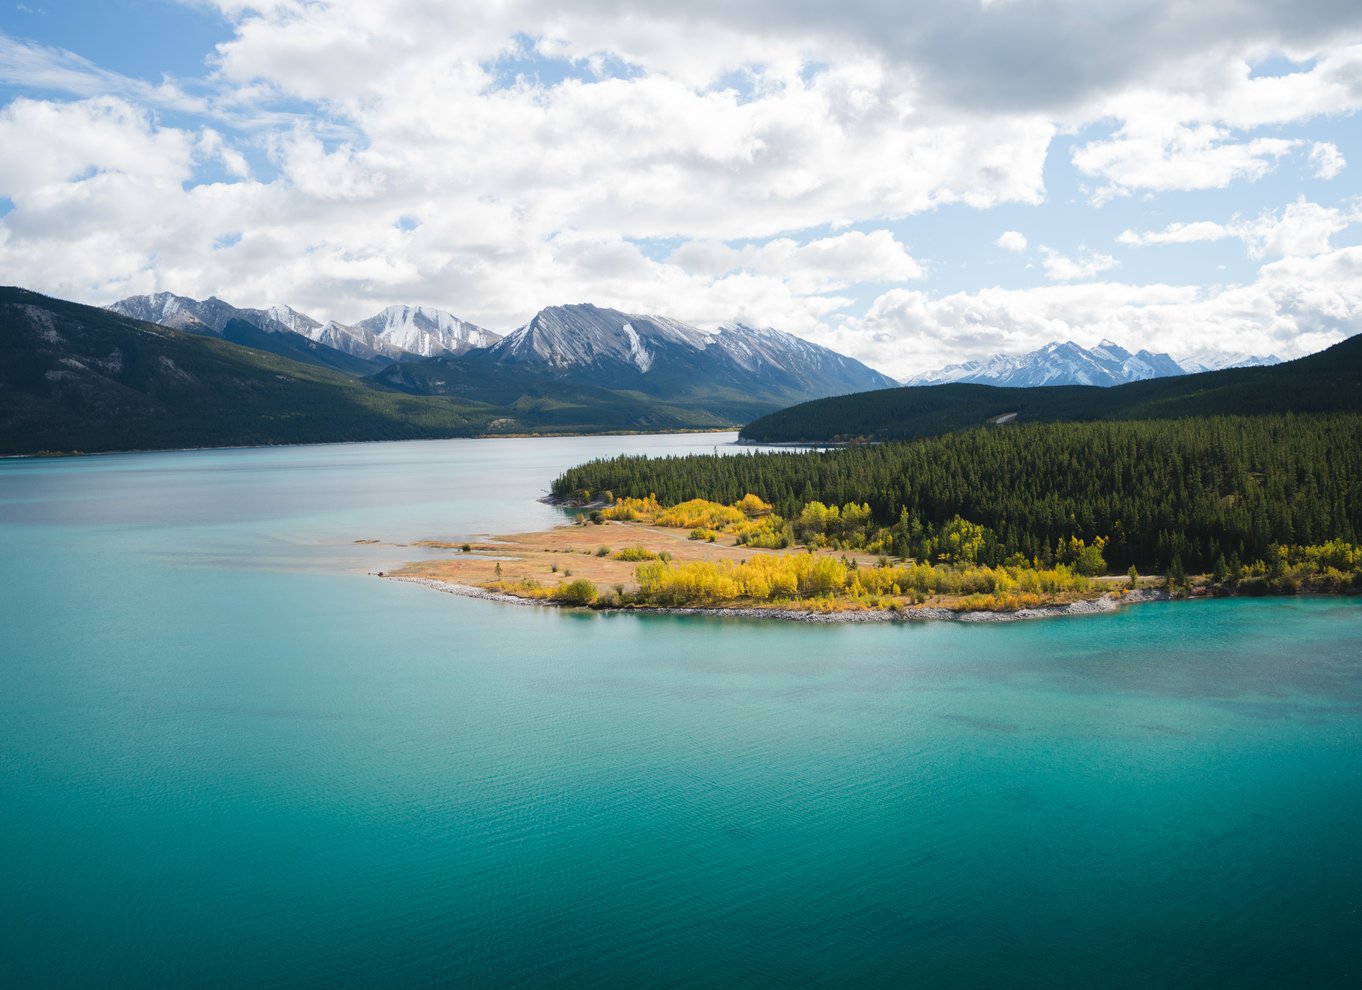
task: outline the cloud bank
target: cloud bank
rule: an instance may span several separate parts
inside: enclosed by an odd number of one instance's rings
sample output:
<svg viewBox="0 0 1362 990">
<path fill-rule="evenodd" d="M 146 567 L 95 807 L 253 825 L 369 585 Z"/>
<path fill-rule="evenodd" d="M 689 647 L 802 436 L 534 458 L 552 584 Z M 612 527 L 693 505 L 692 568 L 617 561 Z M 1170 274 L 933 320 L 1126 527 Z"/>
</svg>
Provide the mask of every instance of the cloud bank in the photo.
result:
<svg viewBox="0 0 1362 990">
<path fill-rule="evenodd" d="M 639 4 L 451 3 L 432 0 L 216 0 L 229 29 L 197 79 L 129 78 L 63 50 L 0 34 L 0 78 L 11 94 L 0 113 L 0 161 L 0 261 L 9 281 L 93 303 L 162 288 L 254 306 L 283 301 L 321 317 L 351 318 L 399 300 L 434 304 L 504 332 L 547 304 L 584 300 L 713 324 L 735 317 L 784 327 L 845 350 L 895 375 L 1065 336 L 1105 335 L 1140 345 L 1169 341 L 1297 354 L 1345 333 L 1359 294 L 1356 258 L 1332 243 L 1356 222 L 1355 210 L 1315 193 L 1221 220 L 1186 217 L 1159 225 L 1101 231 L 1102 211 L 1158 195 L 1250 187 L 1291 170 L 1306 182 L 1348 182 L 1346 141 L 1330 130 L 1362 107 L 1362 9 L 1351 3 L 1147 3 L 921 3 L 911 18 L 878 1 Z M 1236 285 L 1123 284 L 1124 255 L 1235 239 L 1260 266 Z M 968 291 L 941 291 L 937 244 L 949 215 L 1032 209 L 1038 221 L 959 249 L 1009 260 L 1006 289 L 982 273 Z M 1093 227 L 1062 241 L 1044 229 L 1052 168 L 1066 169 L 1081 186 Z"/>
</svg>

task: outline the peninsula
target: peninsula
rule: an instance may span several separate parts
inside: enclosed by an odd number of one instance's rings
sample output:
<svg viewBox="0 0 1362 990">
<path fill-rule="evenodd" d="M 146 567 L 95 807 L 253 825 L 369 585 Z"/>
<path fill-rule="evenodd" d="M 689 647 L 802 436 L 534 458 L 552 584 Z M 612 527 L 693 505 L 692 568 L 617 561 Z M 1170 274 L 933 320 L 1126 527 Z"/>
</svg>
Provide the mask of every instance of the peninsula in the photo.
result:
<svg viewBox="0 0 1362 990">
<path fill-rule="evenodd" d="M 697 499 L 666 507 L 653 498 L 619 498 L 584 508 L 573 525 L 474 543 L 422 542 L 422 546 L 458 552 L 450 558 L 410 564 L 381 576 L 420 583 L 444 591 L 505 601 L 624 610 L 694 611 L 825 622 L 1030 618 L 1111 610 L 1123 604 L 1178 596 L 1295 590 L 1344 591 L 1362 586 L 1362 548 L 1336 543 L 1315 547 L 1285 548 L 1276 568 L 1259 561 L 1236 574 L 1140 576 L 1133 568 L 1124 576 L 1105 575 L 1104 539 L 1089 545 L 1074 539 L 1051 565 L 1017 556 L 994 566 L 974 562 L 985 540 L 984 528 L 958 518 L 937 537 L 933 561 L 891 557 L 892 532 L 867 530 L 868 511 L 854 504 L 839 507 L 810 502 L 795 520 L 784 520 L 764 501 L 750 493 L 729 505 Z"/>
</svg>

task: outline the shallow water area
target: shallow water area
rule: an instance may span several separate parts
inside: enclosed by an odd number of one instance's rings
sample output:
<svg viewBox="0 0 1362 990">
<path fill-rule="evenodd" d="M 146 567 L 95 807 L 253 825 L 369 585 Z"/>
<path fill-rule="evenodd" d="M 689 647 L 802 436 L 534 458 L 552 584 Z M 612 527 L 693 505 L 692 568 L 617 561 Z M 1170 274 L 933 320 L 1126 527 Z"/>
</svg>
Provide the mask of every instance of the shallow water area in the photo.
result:
<svg viewBox="0 0 1362 990">
<path fill-rule="evenodd" d="M 732 435 L 454 441 L 116 455 L 0 462 L 0 532 L 8 574 L 0 606 L 0 805 L 0 971 L 11 986 L 904 986 L 1354 986 L 1362 961 L 1362 606 L 1350 598 L 1150 603 L 1107 615 L 995 625 L 817 626 L 707 617 L 580 613 L 463 599 L 368 576 L 428 551 L 393 545 L 545 528 L 565 514 L 536 500 L 559 470 L 596 455 L 722 450 Z"/>
</svg>

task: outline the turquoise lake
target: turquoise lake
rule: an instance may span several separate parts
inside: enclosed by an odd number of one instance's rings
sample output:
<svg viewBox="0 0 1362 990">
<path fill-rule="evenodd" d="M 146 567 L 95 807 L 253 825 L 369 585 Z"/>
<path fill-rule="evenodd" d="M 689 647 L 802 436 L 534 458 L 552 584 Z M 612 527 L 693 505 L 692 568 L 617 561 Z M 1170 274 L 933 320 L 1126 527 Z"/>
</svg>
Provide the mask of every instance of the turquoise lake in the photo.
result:
<svg viewBox="0 0 1362 990">
<path fill-rule="evenodd" d="M 369 576 L 423 551 L 353 542 L 468 537 L 548 526 L 563 514 L 535 500 L 561 469 L 590 457 L 621 452 L 707 451 L 731 435 L 450 441 L 0 460 L 0 849 L 0 984 L 9 987 L 1354 987 L 1362 985 L 1362 603 L 1355 599 L 1272 599 L 1148 604 L 1111 615 L 992 625 L 815 626 L 717 618 L 587 614 L 474 601 Z"/>
</svg>

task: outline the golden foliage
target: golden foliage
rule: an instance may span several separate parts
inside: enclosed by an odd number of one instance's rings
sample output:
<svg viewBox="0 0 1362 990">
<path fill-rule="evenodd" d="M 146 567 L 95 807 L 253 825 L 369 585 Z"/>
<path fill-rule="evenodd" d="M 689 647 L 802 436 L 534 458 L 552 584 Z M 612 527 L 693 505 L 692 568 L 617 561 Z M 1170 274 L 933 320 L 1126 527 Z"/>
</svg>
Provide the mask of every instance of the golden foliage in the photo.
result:
<svg viewBox="0 0 1362 990">
<path fill-rule="evenodd" d="M 619 498 L 611 505 L 599 511 L 600 518 L 610 520 L 652 522 L 663 509 L 653 494 L 645 498 Z"/>
<path fill-rule="evenodd" d="M 961 597 L 978 608 L 1011 608 L 1040 603 L 1043 596 L 1086 591 L 1090 581 L 1065 566 L 1041 570 L 1018 567 L 950 567 L 920 563 L 901 566 L 860 568 L 829 554 L 759 555 L 739 563 L 728 561 L 697 561 L 668 566 L 662 562 L 642 563 L 635 573 L 643 603 L 672 606 L 707 604 L 744 600 L 765 601 L 828 599 L 855 601 L 907 597 L 917 600 L 926 595 Z"/>
<path fill-rule="evenodd" d="M 656 525 L 685 529 L 705 528 L 718 531 L 735 524 L 743 522 L 746 518 L 742 512 L 734 507 L 699 499 L 692 499 L 663 510 L 655 517 Z"/>
</svg>

